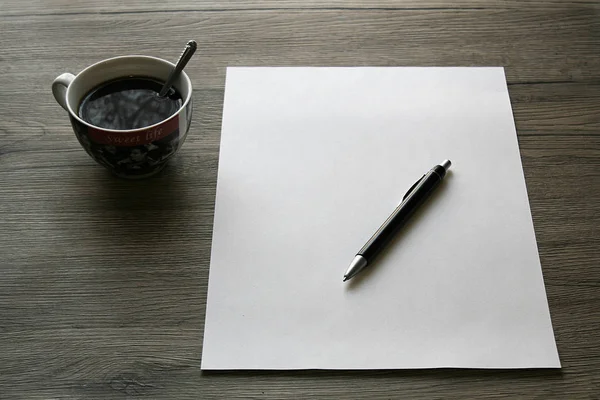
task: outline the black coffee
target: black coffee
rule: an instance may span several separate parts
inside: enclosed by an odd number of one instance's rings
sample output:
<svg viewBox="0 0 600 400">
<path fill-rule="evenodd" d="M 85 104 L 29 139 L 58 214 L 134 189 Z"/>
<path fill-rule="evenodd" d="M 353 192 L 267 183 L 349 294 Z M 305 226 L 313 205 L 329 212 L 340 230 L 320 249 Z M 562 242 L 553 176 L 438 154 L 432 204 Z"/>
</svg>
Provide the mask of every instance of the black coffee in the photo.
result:
<svg viewBox="0 0 600 400">
<path fill-rule="evenodd" d="M 161 122 L 176 113 L 182 106 L 182 97 L 173 87 L 167 96 L 163 97 L 158 96 L 164 82 L 144 77 L 128 77 L 114 80 L 103 84 L 95 88 L 88 93 L 79 106 L 78 115 L 85 121 L 97 127 L 118 130 L 126 130 L 146 127 Z"/>
</svg>

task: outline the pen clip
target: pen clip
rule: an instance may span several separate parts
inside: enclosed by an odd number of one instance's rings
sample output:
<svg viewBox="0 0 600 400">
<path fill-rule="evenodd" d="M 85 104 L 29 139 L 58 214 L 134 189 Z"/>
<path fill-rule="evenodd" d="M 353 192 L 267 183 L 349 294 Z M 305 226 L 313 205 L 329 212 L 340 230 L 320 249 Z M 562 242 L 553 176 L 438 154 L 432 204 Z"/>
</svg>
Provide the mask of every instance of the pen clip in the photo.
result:
<svg viewBox="0 0 600 400">
<path fill-rule="evenodd" d="M 426 175 L 425 173 L 421 178 L 416 181 L 408 190 L 402 199 L 403 202 L 415 188 L 423 179 Z"/>
</svg>

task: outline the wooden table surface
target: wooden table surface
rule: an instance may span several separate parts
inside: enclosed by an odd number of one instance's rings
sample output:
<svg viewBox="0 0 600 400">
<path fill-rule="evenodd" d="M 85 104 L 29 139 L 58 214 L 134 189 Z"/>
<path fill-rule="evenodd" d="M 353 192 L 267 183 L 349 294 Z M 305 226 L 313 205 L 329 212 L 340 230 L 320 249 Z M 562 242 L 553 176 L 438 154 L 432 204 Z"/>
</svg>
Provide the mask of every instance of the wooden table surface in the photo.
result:
<svg viewBox="0 0 600 400">
<path fill-rule="evenodd" d="M 590 1 L 362 0 L 231 0 L 37 1 L 0 0 L 0 399 L 94 399 L 327 398 L 346 399 L 518 397 L 522 398 L 599 399 L 600 389 L 600 2 Z M 505 66 L 555 335 L 563 370 L 485 371 L 474 370 L 242 372 L 202 373 L 200 367 L 218 158 L 225 66 Z M 200 51 L 187 68 L 194 85 L 195 115 L 188 139 L 175 161 L 157 177 L 141 181 L 127 181 L 112 177 L 83 152 L 72 131 L 65 112 L 51 97 L 51 80 L 64 71 L 76 72 L 101 59 L 124 54 L 144 54 L 175 60 L 189 37 L 198 40 Z"/>
</svg>

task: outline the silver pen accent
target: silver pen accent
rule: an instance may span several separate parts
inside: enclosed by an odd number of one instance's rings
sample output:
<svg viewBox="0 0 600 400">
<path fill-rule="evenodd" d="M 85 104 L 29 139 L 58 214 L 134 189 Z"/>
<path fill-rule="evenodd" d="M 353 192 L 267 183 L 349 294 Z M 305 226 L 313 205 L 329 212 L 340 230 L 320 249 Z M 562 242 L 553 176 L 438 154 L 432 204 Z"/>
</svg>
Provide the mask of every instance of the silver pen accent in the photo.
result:
<svg viewBox="0 0 600 400">
<path fill-rule="evenodd" d="M 442 166 L 447 172 L 451 165 L 451 161 L 447 159 L 440 164 L 441 168 Z"/>
<path fill-rule="evenodd" d="M 346 271 L 344 275 L 344 279 L 343 280 L 344 282 L 350 279 L 356 275 L 363 269 L 365 268 L 367 264 L 367 260 L 362 256 L 360 255 L 356 255 L 352 262 Z"/>
</svg>

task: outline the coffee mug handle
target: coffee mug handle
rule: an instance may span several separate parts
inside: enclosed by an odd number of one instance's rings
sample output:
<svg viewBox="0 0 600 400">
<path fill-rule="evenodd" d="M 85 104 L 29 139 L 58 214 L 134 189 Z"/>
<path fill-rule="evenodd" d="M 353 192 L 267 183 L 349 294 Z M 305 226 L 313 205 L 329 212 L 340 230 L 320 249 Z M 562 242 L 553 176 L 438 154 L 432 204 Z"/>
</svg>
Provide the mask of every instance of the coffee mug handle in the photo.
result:
<svg viewBox="0 0 600 400">
<path fill-rule="evenodd" d="M 69 85 L 75 78 L 74 74 L 68 73 L 63 73 L 54 80 L 52 84 L 52 91 L 54 96 L 56 100 L 64 109 L 68 111 L 66 92 Z"/>
</svg>

